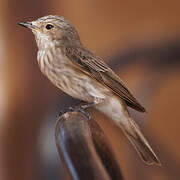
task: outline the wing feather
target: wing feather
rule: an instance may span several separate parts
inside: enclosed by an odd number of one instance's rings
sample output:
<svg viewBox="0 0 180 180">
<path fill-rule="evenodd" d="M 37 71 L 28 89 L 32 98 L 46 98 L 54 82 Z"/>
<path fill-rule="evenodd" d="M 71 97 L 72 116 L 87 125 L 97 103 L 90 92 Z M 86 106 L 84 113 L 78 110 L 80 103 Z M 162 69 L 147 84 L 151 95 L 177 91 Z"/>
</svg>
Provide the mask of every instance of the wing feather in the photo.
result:
<svg viewBox="0 0 180 180">
<path fill-rule="evenodd" d="M 107 64 L 103 62 L 100 58 L 95 56 L 93 53 L 88 50 L 84 48 L 72 49 L 74 48 L 67 48 L 66 50 L 66 54 L 69 59 L 70 59 L 73 64 L 74 62 L 76 66 L 79 66 L 82 71 L 87 73 L 102 84 L 102 83 L 107 87 L 110 89 L 117 95 L 125 101 L 127 105 L 133 108 L 138 111 L 143 112 L 147 111 L 145 109 L 136 99 L 127 88 L 119 77 L 119 76 L 114 73 L 108 66 Z"/>
</svg>

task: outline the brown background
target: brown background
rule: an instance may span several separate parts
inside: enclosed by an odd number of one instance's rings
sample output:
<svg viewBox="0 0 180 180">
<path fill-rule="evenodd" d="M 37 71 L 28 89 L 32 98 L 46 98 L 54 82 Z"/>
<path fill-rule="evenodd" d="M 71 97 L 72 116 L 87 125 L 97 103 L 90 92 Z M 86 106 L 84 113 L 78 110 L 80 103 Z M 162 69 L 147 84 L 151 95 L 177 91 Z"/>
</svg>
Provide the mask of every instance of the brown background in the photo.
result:
<svg viewBox="0 0 180 180">
<path fill-rule="evenodd" d="M 55 149 L 55 144 L 49 142 L 53 141 L 53 133 L 49 136 L 49 131 L 53 132 L 55 117 L 58 111 L 62 108 L 63 104 L 69 105 L 74 101 L 55 88 L 40 72 L 36 60 L 36 53 L 37 49 L 32 33 L 16 25 L 19 20 L 31 20 L 47 14 L 56 14 L 65 16 L 68 19 L 76 26 L 80 34 L 82 40 L 87 47 L 101 56 L 117 71 L 125 81 L 127 85 L 141 102 L 148 108 L 148 114 L 140 114 L 132 111 L 133 116 L 141 126 L 150 143 L 162 162 L 163 167 L 149 167 L 141 163 L 137 155 L 123 136 L 119 129 L 113 125 L 103 116 L 92 110 L 93 116 L 101 125 L 104 129 L 112 145 L 126 180 L 145 179 L 173 180 L 180 179 L 180 145 L 179 141 L 180 133 L 180 42 L 180 25 L 179 21 L 180 13 L 179 8 L 180 4 L 178 0 L 170 1 L 159 0 L 155 1 L 146 1 L 140 0 L 132 1 L 128 0 L 124 1 L 114 0 L 109 1 L 105 0 L 54 0 L 50 1 L 44 0 L 19 1 L 11 0 L 0 0 L 0 104 L 0 179 L 7 180 L 15 180 L 58 179 L 64 175 L 57 161 L 57 153 Z"/>
</svg>

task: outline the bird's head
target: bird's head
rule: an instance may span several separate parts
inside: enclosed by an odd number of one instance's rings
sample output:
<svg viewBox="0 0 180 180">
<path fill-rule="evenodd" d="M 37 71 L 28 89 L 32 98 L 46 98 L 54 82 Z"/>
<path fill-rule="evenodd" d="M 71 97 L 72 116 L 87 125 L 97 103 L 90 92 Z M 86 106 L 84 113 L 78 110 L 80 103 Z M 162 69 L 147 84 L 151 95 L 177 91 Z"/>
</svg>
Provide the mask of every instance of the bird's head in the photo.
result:
<svg viewBox="0 0 180 180">
<path fill-rule="evenodd" d="M 18 24 L 22 26 L 26 27 L 32 30 L 32 31 L 35 36 L 36 41 L 39 48 L 41 48 L 41 46 L 46 46 L 53 43 L 54 44 L 57 46 L 60 45 L 60 46 L 73 45 L 73 43 L 80 44 L 80 39 L 78 33 L 73 25 L 67 20 L 63 17 L 62 16 L 58 16 L 48 15 L 50 16 L 45 16 L 38 19 L 34 21 L 28 22 L 19 22 Z"/>
</svg>

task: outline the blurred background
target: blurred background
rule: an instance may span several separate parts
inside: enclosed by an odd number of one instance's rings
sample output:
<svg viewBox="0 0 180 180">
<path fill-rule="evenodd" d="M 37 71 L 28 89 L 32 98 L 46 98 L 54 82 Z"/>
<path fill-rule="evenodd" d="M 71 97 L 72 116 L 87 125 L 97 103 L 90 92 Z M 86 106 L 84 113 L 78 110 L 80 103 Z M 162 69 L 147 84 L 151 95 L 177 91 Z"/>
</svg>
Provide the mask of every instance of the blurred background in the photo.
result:
<svg viewBox="0 0 180 180">
<path fill-rule="evenodd" d="M 135 0 L 137 1 L 109 0 L 50 0 L 25 0 L 21 1 L 13 0 L 0 0 L 0 104 L 0 179 L 5 180 L 52 180 L 64 179 L 63 170 L 59 161 L 54 140 L 54 130 L 56 117 L 59 111 L 68 106 L 76 103 L 75 100 L 64 94 L 50 83 L 40 72 L 36 59 L 37 49 L 34 38 L 31 32 L 17 25 L 17 21 L 29 21 L 48 14 L 55 14 L 64 16 L 68 19 L 77 27 L 82 41 L 87 47 L 100 56 L 119 74 L 133 93 L 146 108 L 149 113 L 143 114 L 130 110 L 133 118 L 137 121 L 162 163 L 162 167 L 147 166 L 142 163 L 134 150 L 124 137 L 119 129 L 110 123 L 108 119 L 94 110 L 90 110 L 92 115 L 98 122 L 104 130 L 114 150 L 125 179 L 132 180 L 139 180 L 143 179 L 152 180 L 176 180 L 180 179 L 180 142 L 179 144 L 180 133 L 180 21 L 179 0 L 168 1 L 162 0 L 152 1 Z"/>
</svg>

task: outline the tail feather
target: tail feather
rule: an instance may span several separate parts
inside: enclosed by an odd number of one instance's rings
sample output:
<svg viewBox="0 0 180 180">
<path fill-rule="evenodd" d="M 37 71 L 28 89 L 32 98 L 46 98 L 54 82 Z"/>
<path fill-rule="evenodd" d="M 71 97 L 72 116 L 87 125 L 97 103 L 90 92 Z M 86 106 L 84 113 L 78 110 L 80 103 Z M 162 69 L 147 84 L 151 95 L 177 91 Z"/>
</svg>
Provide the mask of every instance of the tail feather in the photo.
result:
<svg viewBox="0 0 180 180">
<path fill-rule="evenodd" d="M 154 164 L 158 165 L 162 165 L 161 164 L 156 155 L 150 146 L 146 139 L 141 132 L 140 128 L 138 126 L 133 119 L 131 119 L 124 103 L 124 102 L 116 98 L 113 98 L 109 97 L 109 99 L 107 99 L 106 103 L 96 106 L 97 110 L 98 109 L 105 114 L 114 121 L 114 123 L 118 125 L 122 130 L 126 136 L 135 148 L 138 153 L 143 161 L 147 164 L 150 165 Z"/>
<path fill-rule="evenodd" d="M 129 123 L 130 127 L 126 128 L 128 127 L 122 128 L 122 129 L 124 133 L 129 140 L 135 148 L 138 153 L 143 161 L 147 164 L 150 165 L 154 164 L 162 166 L 159 160 L 154 152 L 145 138 L 141 132 L 139 127 L 138 126 L 133 120 L 129 118 Z"/>
</svg>

